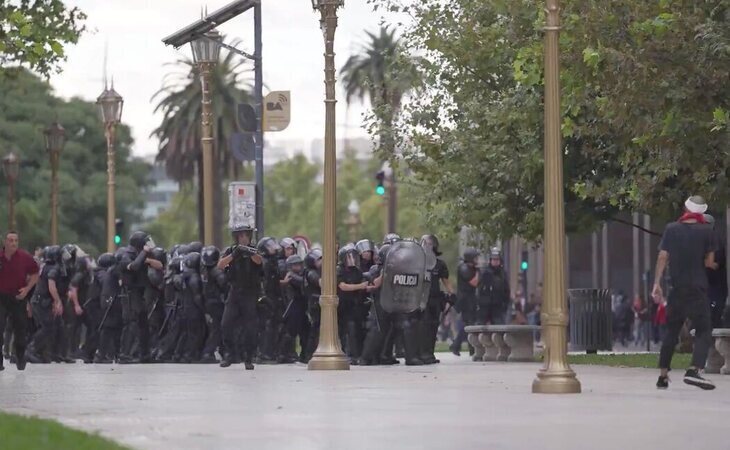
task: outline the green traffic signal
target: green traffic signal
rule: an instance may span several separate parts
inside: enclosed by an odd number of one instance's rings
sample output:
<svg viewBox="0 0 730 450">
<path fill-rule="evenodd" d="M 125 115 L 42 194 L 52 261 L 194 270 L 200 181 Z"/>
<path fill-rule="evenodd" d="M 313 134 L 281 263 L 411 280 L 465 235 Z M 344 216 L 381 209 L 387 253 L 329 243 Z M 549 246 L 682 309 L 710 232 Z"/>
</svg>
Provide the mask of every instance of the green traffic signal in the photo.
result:
<svg viewBox="0 0 730 450">
<path fill-rule="evenodd" d="M 376 194 L 380 196 L 383 196 L 385 193 L 385 187 L 382 185 L 378 185 L 375 190 Z"/>
<path fill-rule="evenodd" d="M 522 261 L 521 264 L 521 270 L 526 271 L 528 268 L 528 262 L 526 261 Z"/>
<path fill-rule="evenodd" d="M 122 241 L 121 236 L 119 235 L 115 235 L 114 237 L 114 241 L 115 245 L 120 245 Z"/>
</svg>

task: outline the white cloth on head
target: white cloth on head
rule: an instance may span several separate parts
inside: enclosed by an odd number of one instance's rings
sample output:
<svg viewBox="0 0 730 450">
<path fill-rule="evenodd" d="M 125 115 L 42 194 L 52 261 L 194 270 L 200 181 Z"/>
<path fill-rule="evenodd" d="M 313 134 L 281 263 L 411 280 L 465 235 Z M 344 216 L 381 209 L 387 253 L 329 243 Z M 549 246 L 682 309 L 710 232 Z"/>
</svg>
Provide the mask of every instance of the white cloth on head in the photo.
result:
<svg viewBox="0 0 730 450">
<path fill-rule="evenodd" d="M 705 204 L 699 204 L 692 201 L 692 197 L 691 197 L 687 199 L 685 203 L 685 207 L 689 212 L 699 214 L 704 214 L 707 210 L 709 205 Z"/>
</svg>

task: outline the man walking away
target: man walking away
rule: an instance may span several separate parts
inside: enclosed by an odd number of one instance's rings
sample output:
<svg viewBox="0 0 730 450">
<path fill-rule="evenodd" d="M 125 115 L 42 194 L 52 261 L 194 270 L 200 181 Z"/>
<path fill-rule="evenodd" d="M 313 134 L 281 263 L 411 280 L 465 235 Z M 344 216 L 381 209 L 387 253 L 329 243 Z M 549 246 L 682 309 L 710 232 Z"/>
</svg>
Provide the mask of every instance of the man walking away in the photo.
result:
<svg viewBox="0 0 730 450">
<path fill-rule="evenodd" d="M 667 320 L 668 332 L 666 338 L 662 344 L 659 362 L 660 374 L 656 388 L 667 389 L 669 380 L 668 375 L 674 350 L 678 341 L 679 334 L 686 319 L 690 318 L 696 331 L 691 365 L 685 373 L 684 382 L 707 390 L 715 389 L 714 383 L 700 376 L 699 371 L 704 367 L 712 340 L 711 336 L 710 307 L 707 297 L 708 282 L 705 268 L 715 267 L 714 254 L 716 245 L 710 225 L 706 224 L 703 214 L 708 208 L 702 197 L 692 196 L 685 203 L 685 212 L 679 220 L 666 226 L 660 245 L 655 274 L 655 281 L 652 294 L 657 301 L 664 295 L 660 284 L 665 269 L 668 263 L 672 287 L 667 300 Z"/>
<path fill-rule="evenodd" d="M 26 365 L 25 353 L 28 323 L 27 310 L 27 297 L 38 280 L 39 267 L 31 255 L 25 251 L 19 248 L 19 234 L 14 231 L 8 231 L 5 236 L 4 246 L 0 253 L 0 350 L 3 346 L 4 326 L 11 322 L 14 330 L 14 339 L 18 370 L 24 370 Z M 4 370 L 2 354 L 0 355 L 0 371 Z"/>
</svg>

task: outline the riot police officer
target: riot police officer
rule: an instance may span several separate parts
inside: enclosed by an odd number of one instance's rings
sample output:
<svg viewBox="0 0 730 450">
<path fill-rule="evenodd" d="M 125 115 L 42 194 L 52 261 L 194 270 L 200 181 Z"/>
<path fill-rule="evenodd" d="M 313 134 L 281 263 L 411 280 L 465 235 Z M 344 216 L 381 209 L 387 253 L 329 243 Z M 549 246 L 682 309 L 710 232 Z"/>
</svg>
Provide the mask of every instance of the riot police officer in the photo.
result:
<svg viewBox="0 0 730 450">
<path fill-rule="evenodd" d="M 459 265 L 457 271 L 457 297 L 455 307 L 461 314 L 464 325 L 472 325 L 476 323 L 477 303 L 476 292 L 476 288 L 479 282 L 479 272 L 477 266 L 479 256 L 479 252 L 473 248 L 467 248 L 462 255 L 462 260 Z M 466 338 L 466 334 L 462 326 L 450 348 L 455 355 L 459 356 L 461 347 Z M 474 351 L 470 348 L 470 353 Z"/>
<path fill-rule="evenodd" d="M 218 268 L 226 270 L 227 278 L 230 286 L 222 320 L 222 328 L 225 353 L 220 367 L 228 367 L 232 364 L 233 354 L 236 349 L 236 334 L 240 324 L 243 328 L 245 358 L 244 362 L 246 370 L 254 370 L 253 359 L 256 355 L 257 343 L 257 316 L 256 305 L 261 289 L 262 267 L 263 260 L 255 248 L 250 247 L 252 239 L 253 230 L 247 226 L 240 226 L 232 229 L 234 244 L 226 249 L 224 255 L 218 263 Z"/>
<path fill-rule="evenodd" d="M 70 282 L 69 297 L 69 303 L 72 307 L 74 315 L 71 320 L 81 322 L 77 325 L 80 334 L 81 324 L 96 323 L 98 328 L 99 312 L 98 298 L 100 289 L 94 291 L 95 273 L 91 258 L 79 250 L 76 256 L 76 267 L 75 272 Z M 85 363 L 91 363 L 98 344 L 98 330 L 91 330 L 86 324 L 86 334 L 83 351 L 79 348 L 79 340 L 75 336 L 76 332 L 71 322 L 66 322 L 71 344 L 69 350 L 71 357 L 81 356 Z"/>
<path fill-rule="evenodd" d="M 101 303 L 102 289 L 102 284 L 107 270 L 115 264 L 115 258 L 113 254 L 109 253 L 104 253 L 97 258 L 96 264 L 91 266 L 90 271 L 90 275 L 83 280 L 87 284 L 85 300 L 81 307 L 82 311 L 82 318 L 86 331 L 85 341 L 81 349 L 81 357 L 84 363 L 90 363 L 94 361 L 94 358 L 100 346 L 100 328 L 103 311 Z M 76 280 L 72 280 L 72 290 L 80 283 L 78 279 L 79 273 L 77 270 Z"/>
<path fill-rule="evenodd" d="M 320 309 L 319 300 L 321 293 L 321 277 L 322 251 L 318 247 L 309 251 L 304 259 L 305 270 L 304 281 L 304 291 L 307 302 L 307 312 L 310 325 L 310 329 L 305 360 L 309 361 L 316 350 L 318 344 L 320 328 Z"/>
<path fill-rule="evenodd" d="M 157 247 L 150 252 L 149 258 L 159 262 L 163 267 L 148 265 L 144 291 L 145 309 L 147 315 L 150 340 L 150 347 L 152 354 L 156 353 L 159 343 L 160 330 L 164 321 L 165 312 L 164 307 L 163 295 L 165 283 L 165 271 L 164 267 L 167 266 L 167 255 L 163 248 Z"/>
<path fill-rule="evenodd" d="M 183 363 L 199 362 L 205 338 L 205 315 L 202 294 L 202 284 L 200 274 L 200 264 L 201 258 L 200 253 L 192 251 L 185 256 L 182 277 L 183 290 L 182 294 L 181 325 L 181 331 L 173 361 Z"/>
<path fill-rule="evenodd" d="M 44 249 L 44 264 L 33 296 L 31 300 L 33 316 L 38 328 L 34 334 L 26 353 L 27 360 L 33 363 L 49 363 L 53 344 L 53 340 L 56 336 L 57 318 L 63 314 L 63 307 L 62 300 L 58 290 L 62 274 L 61 268 L 62 260 L 62 254 L 60 246 L 49 246 Z"/>
<path fill-rule="evenodd" d="M 149 328 L 144 299 L 145 284 L 147 277 L 147 267 L 151 266 L 160 269 L 164 266 L 160 262 L 149 257 L 150 253 L 156 247 L 148 234 L 142 231 L 136 231 L 131 236 L 122 258 L 121 267 L 122 290 L 120 296 L 122 302 L 124 326 L 122 334 L 122 348 L 119 360 L 120 364 L 131 363 L 148 362 L 150 357 L 149 336 Z"/>
<path fill-rule="evenodd" d="M 182 322 L 181 317 L 183 282 L 182 277 L 184 256 L 187 251 L 188 246 L 179 246 L 173 249 L 165 275 L 163 293 L 165 304 L 164 319 L 158 334 L 159 344 L 155 356 L 155 360 L 159 362 L 171 362 L 182 330 L 181 325 Z"/>
<path fill-rule="evenodd" d="M 80 321 L 75 312 L 75 308 L 73 304 L 69 299 L 69 295 L 70 283 L 75 273 L 76 255 L 77 247 L 72 244 L 65 244 L 61 249 L 60 277 L 57 282 L 57 289 L 63 305 L 63 313 L 59 316 L 55 317 L 55 336 L 53 340 L 52 360 L 55 362 L 75 363 L 75 353 L 78 348 L 78 344 L 80 329 Z"/>
<path fill-rule="evenodd" d="M 338 310 L 338 316 L 340 320 L 340 338 L 346 348 L 352 364 L 356 366 L 360 358 L 364 337 L 365 319 L 367 315 L 367 307 L 364 303 L 368 283 L 364 278 L 360 267 L 359 254 L 353 244 L 347 244 L 340 249 L 338 253 L 339 264 L 337 268 L 338 292 L 339 301 Z"/>
<path fill-rule="evenodd" d="M 392 357 L 392 340 L 388 342 L 390 346 L 390 354 L 385 356 L 384 352 L 387 338 L 392 335 L 392 330 L 390 314 L 387 314 L 383 309 L 380 302 L 380 288 L 382 284 L 382 269 L 390 244 L 384 244 L 378 250 L 378 257 L 377 259 L 380 263 L 372 265 L 365 278 L 372 282 L 367 289 L 372 300 L 368 317 L 367 326 L 367 334 L 364 342 L 362 354 L 359 363 L 361 365 L 389 364 L 398 363 L 398 361 Z"/>
<path fill-rule="evenodd" d="M 359 241 L 355 245 L 360 257 L 360 267 L 363 274 L 368 273 L 370 269 L 375 263 L 375 255 L 376 251 L 374 243 L 368 239 L 363 239 Z"/>
<path fill-rule="evenodd" d="M 306 349 L 310 327 L 307 317 L 307 300 L 304 289 L 304 261 L 299 255 L 293 254 L 287 258 L 286 263 L 287 273 L 284 278 L 284 298 L 287 304 L 283 316 L 286 331 L 282 343 L 282 354 L 287 364 L 295 361 L 306 362 Z M 294 350 L 297 337 L 299 339 L 300 353 L 297 357 Z"/>
<path fill-rule="evenodd" d="M 121 248 L 115 252 L 113 262 L 103 263 L 109 267 L 101 274 L 101 295 L 100 304 L 103 312 L 101 322 L 99 326 L 100 332 L 100 340 L 99 349 L 94 360 L 95 363 L 111 363 L 118 358 L 121 346 L 121 339 L 122 329 L 124 324 L 122 306 L 119 300 L 121 277 L 121 265 L 127 249 Z"/>
<path fill-rule="evenodd" d="M 223 299 L 228 287 L 225 273 L 217 267 L 220 257 L 220 250 L 214 246 L 209 246 L 204 248 L 201 257 L 201 270 L 200 274 L 203 290 L 203 299 L 205 307 L 205 316 L 207 327 L 207 336 L 203 351 L 203 355 L 200 362 L 203 363 L 217 363 L 215 352 L 224 353 L 222 345 L 221 324 L 224 307 Z"/>
<path fill-rule="evenodd" d="M 447 301 L 453 295 L 451 285 L 449 279 L 449 273 L 448 268 L 442 259 L 438 257 L 442 254 L 439 250 L 439 241 L 435 235 L 424 235 L 421 239 L 421 245 L 425 251 L 433 254 L 436 258 L 436 264 L 430 269 L 431 275 L 431 279 L 428 302 L 422 316 L 421 323 L 421 333 L 420 340 L 421 358 L 425 364 L 439 363 L 434 354 L 436 340 L 442 312 L 444 309 Z M 447 289 L 447 295 L 441 289 L 441 283 Z"/>
<path fill-rule="evenodd" d="M 275 239 L 268 237 L 264 237 L 257 243 L 257 248 L 263 258 L 263 280 L 264 296 L 260 301 L 257 308 L 261 340 L 259 362 L 264 363 L 274 363 L 277 359 L 278 343 L 277 339 L 283 326 L 281 318 L 284 310 L 281 282 L 282 277 L 280 264 L 282 249 Z"/>
<path fill-rule="evenodd" d="M 490 252 L 488 265 L 482 269 L 479 278 L 479 283 L 477 288 L 478 302 L 478 315 L 477 319 L 478 323 L 489 324 L 505 324 L 510 300 L 510 289 L 508 277 L 502 263 L 502 255 L 500 250 L 495 247 Z"/>
</svg>

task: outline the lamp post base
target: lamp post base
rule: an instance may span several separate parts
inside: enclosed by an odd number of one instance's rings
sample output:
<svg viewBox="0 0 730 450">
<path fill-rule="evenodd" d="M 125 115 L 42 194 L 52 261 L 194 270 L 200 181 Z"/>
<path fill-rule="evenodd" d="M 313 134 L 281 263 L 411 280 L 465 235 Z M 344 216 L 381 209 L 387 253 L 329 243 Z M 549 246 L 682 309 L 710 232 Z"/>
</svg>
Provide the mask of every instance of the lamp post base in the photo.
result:
<svg viewBox="0 0 730 450">
<path fill-rule="evenodd" d="M 349 370 L 350 366 L 348 358 L 340 354 L 316 354 L 310 359 L 308 365 L 308 370 Z"/>
<path fill-rule="evenodd" d="M 537 379 L 534 380 L 532 387 L 532 392 L 540 394 L 574 394 L 581 393 L 581 385 L 575 374 L 572 370 L 558 371 L 547 371 L 541 370 L 537 375 Z"/>
</svg>

